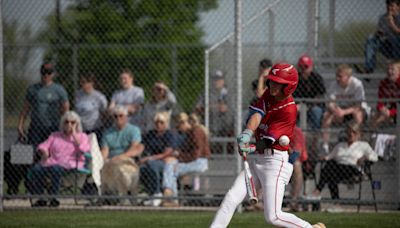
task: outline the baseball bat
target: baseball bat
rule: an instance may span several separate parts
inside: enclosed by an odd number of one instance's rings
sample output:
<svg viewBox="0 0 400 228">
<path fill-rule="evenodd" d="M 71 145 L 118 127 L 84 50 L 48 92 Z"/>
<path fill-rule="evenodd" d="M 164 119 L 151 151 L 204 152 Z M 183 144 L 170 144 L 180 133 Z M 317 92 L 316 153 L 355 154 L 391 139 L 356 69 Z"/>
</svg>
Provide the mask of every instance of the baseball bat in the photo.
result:
<svg viewBox="0 0 400 228">
<path fill-rule="evenodd" d="M 250 204 L 256 204 L 258 201 L 257 194 L 253 179 L 247 160 L 247 152 L 243 152 L 243 156 L 244 172 L 246 187 L 247 192 L 249 199 Z M 251 147 L 254 148 L 255 151 L 255 147 Z"/>
</svg>

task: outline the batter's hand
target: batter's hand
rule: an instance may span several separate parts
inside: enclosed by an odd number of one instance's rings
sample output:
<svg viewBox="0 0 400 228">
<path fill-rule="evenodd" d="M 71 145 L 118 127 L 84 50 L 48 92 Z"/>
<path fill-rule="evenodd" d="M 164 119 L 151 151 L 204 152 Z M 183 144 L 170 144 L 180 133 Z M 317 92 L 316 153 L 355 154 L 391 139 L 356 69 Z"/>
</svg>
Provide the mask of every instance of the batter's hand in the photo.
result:
<svg viewBox="0 0 400 228">
<path fill-rule="evenodd" d="M 253 135 L 253 131 L 248 129 L 246 129 L 237 137 L 237 141 L 239 148 L 239 154 L 242 155 L 242 152 L 246 152 L 247 153 L 251 152 L 250 142 L 251 138 Z"/>
</svg>

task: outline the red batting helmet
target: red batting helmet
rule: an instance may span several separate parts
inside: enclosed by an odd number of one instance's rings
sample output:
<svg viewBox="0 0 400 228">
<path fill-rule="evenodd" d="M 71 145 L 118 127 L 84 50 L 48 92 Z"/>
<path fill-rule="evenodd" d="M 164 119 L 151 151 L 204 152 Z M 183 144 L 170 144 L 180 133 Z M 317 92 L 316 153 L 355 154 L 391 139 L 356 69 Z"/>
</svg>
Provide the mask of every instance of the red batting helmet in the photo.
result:
<svg viewBox="0 0 400 228">
<path fill-rule="evenodd" d="M 298 67 L 300 67 L 301 69 L 302 66 L 307 67 L 305 68 L 312 67 L 313 65 L 313 61 L 311 57 L 305 54 L 301 56 L 298 61 Z"/>
<path fill-rule="evenodd" d="M 286 63 L 276 63 L 271 69 L 267 78 L 267 85 L 269 80 L 280 84 L 284 84 L 286 85 L 283 89 L 283 93 L 287 96 L 291 95 L 296 89 L 298 82 L 298 73 L 294 66 L 290 64 Z"/>
</svg>

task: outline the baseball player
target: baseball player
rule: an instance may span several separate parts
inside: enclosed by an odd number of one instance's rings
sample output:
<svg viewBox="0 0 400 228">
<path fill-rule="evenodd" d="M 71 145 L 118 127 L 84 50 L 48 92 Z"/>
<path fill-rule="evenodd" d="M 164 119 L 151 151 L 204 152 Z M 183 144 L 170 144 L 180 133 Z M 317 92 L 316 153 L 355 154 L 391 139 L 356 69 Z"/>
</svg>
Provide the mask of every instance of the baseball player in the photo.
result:
<svg viewBox="0 0 400 228">
<path fill-rule="evenodd" d="M 294 167 L 288 161 L 289 156 L 288 151 L 289 145 L 279 145 L 279 137 L 286 135 L 291 139 L 293 135 L 293 131 L 296 121 L 297 109 L 293 98 L 291 94 L 295 91 L 298 83 L 298 74 L 296 70 L 292 65 L 285 63 L 278 63 L 273 66 L 267 78 L 267 84 L 268 88 L 260 98 L 250 106 L 250 111 L 245 130 L 238 136 L 237 140 L 239 147 L 239 153 L 244 152 L 250 152 L 250 141 L 254 133 L 256 140 L 256 153 L 248 158 L 255 185 L 257 189 L 261 188 L 264 205 L 264 215 L 267 222 L 275 226 L 282 227 L 308 227 L 325 228 L 324 224 L 320 223 L 313 225 L 301 219 L 290 213 L 282 212 L 282 204 L 285 186 L 289 181 Z M 238 176 L 230 189 L 226 195 L 210 227 L 213 228 L 227 227 L 233 215 L 236 208 L 246 197 L 246 191 L 244 174 L 243 170 Z"/>
</svg>

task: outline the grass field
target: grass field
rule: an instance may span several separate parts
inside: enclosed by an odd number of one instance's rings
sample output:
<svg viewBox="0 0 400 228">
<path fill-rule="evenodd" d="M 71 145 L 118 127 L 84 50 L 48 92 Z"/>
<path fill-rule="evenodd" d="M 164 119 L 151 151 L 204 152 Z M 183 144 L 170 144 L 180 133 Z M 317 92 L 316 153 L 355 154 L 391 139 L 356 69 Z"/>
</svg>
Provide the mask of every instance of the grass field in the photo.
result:
<svg viewBox="0 0 400 228">
<path fill-rule="evenodd" d="M 169 228 L 184 227 L 193 228 L 208 227 L 213 217 L 214 212 L 190 212 L 156 211 L 57 211 L 6 211 L 0 214 L 0 227 L 84 227 L 138 227 L 142 228 L 147 227 L 162 227 Z M 400 227 L 400 213 L 363 213 L 359 214 L 353 213 L 334 214 L 322 213 L 299 213 L 296 215 L 313 223 L 320 221 L 324 222 L 329 227 L 347 227 L 351 228 L 364 227 L 374 227 L 385 228 Z M 246 228 L 259 227 L 273 227 L 265 224 L 262 213 L 244 213 L 235 215 L 231 223 L 230 227 Z"/>
</svg>

